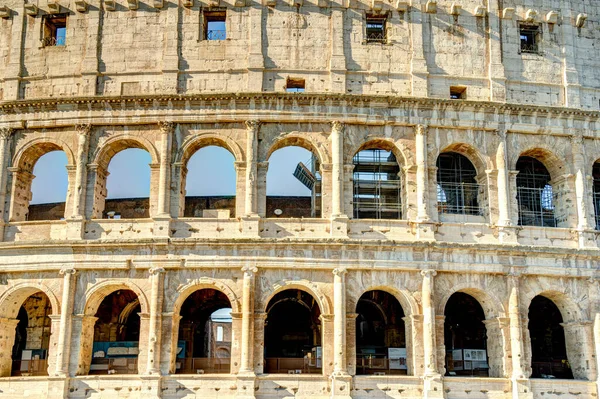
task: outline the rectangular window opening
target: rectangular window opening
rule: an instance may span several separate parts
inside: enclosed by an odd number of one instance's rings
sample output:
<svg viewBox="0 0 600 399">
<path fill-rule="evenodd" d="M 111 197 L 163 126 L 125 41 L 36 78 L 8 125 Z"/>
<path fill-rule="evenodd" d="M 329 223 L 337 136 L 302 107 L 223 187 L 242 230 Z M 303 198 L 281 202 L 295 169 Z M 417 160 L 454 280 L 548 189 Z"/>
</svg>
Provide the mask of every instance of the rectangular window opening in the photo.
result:
<svg viewBox="0 0 600 399">
<path fill-rule="evenodd" d="M 521 42 L 520 49 L 521 53 L 539 53 L 539 47 L 541 40 L 541 25 L 522 24 L 519 26 L 520 44 Z"/>
<path fill-rule="evenodd" d="M 294 78 L 288 77 L 286 83 L 286 92 L 295 92 L 293 93 L 305 92 L 305 80 L 300 78 Z"/>
<path fill-rule="evenodd" d="M 206 40 L 216 40 L 214 41 L 226 40 L 227 36 L 226 31 L 226 11 L 221 10 L 219 11 L 204 11 L 205 31 L 205 36 Z"/>
<path fill-rule="evenodd" d="M 450 89 L 450 98 L 453 99 L 460 99 L 465 100 L 467 97 L 467 88 L 463 86 L 451 86 Z"/>
<path fill-rule="evenodd" d="M 45 15 L 43 22 L 43 35 L 42 44 L 44 47 L 51 46 L 66 46 L 66 28 L 67 14 L 57 14 L 55 15 Z"/>
<path fill-rule="evenodd" d="M 386 27 L 387 15 L 373 14 L 367 14 L 366 19 L 366 43 L 386 43 Z"/>
</svg>

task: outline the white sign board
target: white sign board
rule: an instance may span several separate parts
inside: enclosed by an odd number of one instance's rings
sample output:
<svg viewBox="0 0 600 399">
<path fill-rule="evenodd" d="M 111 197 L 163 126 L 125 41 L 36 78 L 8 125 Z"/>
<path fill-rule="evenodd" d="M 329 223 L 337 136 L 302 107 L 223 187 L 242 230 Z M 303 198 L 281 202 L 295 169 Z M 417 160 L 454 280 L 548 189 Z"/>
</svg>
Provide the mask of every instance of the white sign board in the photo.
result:
<svg viewBox="0 0 600 399">
<path fill-rule="evenodd" d="M 400 370 L 407 370 L 407 355 L 406 348 L 388 348 L 389 369 Z"/>
</svg>

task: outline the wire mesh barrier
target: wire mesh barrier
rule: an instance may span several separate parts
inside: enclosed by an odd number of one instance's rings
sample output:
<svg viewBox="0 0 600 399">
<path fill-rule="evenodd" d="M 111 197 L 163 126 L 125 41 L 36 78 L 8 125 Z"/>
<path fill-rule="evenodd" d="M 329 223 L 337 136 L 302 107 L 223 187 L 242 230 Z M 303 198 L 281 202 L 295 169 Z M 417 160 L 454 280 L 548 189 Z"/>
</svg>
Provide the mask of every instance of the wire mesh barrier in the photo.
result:
<svg viewBox="0 0 600 399">
<path fill-rule="evenodd" d="M 48 376 L 48 363 L 47 359 L 33 359 L 31 360 L 18 360 L 12 362 L 12 369 L 11 376 Z"/>
<path fill-rule="evenodd" d="M 354 217 L 360 219 L 368 218 L 373 219 L 402 219 L 401 193 L 402 183 L 399 176 L 399 166 L 394 155 L 387 151 L 379 150 L 364 150 L 355 155 L 353 162 L 355 166 L 353 177 L 353 189 Z"/>
<path fill-rule="evenodd" d="M 226 30 L 207 30 L 206 35 L 206 39 L 209 40 L 225 40 L 226 38 Z"/>
<path fill-rule="evenodd" d="M 180 374 L 199 374 L 230 373 L 230 358 L 184 358 L 180 359 L 177 359 L 176 368 L 176 372 Z"/>
<path fill-rule="evenodd" d="M 304 357 L 302 358 L 265 358 L 265 373 L 301 374 L 321 374 L 322 372 L 321 367 L 311 364 L 310 359 Z"/>
<path fill-rule="evenodd" d="M 554 209 L 554 196 L 552 186 L 548 185 L 542 188 L 517 187 L 517 196 L 519 207 L 519 225 L 524 226 L 557 227 Z"/>
<path fill-rule="evenodd" d="M 46 37 L 42 39 L 42 46 L 44 47 L 59 46 L 65 46 L 66 44 L 66 37 L 62 37 L 58 36 L 60 37 Z"/>
<path fill-rule="evenodd" d="M 138 374 L 138 358 L 121 358 L 94 358 L 91 365 L 89 374 Z"/>
<path fill-rule="evenodd" d="M 357 355 L 356 362 L 356 371 L 357 375 L 407 375 L 406 364 L 398 364 L 398 359 L 390 361 L 388 357 L 384 355 Z M 405 360 L 404 358 L 399 360 Z"/>
<path fill-rule="evenodd" d="M 437 201 L 438 213 L 443 214 L 474 215 L 483 215 L 483 211 L 478 202 L 478 197 L 480 190 L 480 185 L 476 183 L 450 183 L 442 182 L 437 185 Z"/>
</svg>

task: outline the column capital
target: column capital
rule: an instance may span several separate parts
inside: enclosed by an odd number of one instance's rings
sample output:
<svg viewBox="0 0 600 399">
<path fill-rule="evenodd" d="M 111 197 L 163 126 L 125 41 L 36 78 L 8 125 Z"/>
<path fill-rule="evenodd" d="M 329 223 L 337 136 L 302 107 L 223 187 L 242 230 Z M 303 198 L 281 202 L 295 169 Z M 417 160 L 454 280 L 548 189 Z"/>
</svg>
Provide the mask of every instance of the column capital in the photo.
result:
<svg viewBox="0 0 600 399">
<path fill-rule="evenodd" d="M 418 135 L 425 135 L 427 132 L 428 126 L 423 124 L 419 124 L 415 125 L 415 134 Z"/>
<path fill-rule="evenodd" d="M 505 129 L 496 129 L 495 131 L 494 129 L 494 134 L 500 138 L 501 140 L 505 140 L 507 136 L 507 133 Z"/>
<path fill-rule="evenodd" d="M 245 276 L 251 277 L 256 273 L 258 272 L 258 268 L 255 266 L 250 266 L 246 265 L 248 266 L 243 266 L 241 269 Z"/>
<path fill-rule="evenodd" d="M 61 275 L 74 275 L 77 273 L 76 269 L 67 267 L 60 270 L 59 273 Z"/>
<path fill-rule="evenodd" d="M 247 130 L 252 131 L 258 131 L 262 123 L 260 120 L 246 120 L 245 123 Z"/>
<path fill-rule="evenodd" d="M 8 127 L 0 127 L 0 139 L 5 140 L 9 139 L 15 131 L 15 129 Z"/>
<path fill-rule="evenodd" d="M 572 144 L 576 144 L 583 145 L 584 138 L 583 135 L 577 134 L 569 136 L 569 140 L 570 140 Z"/>
<path fill-rule="evenodd" d="M 333 121 L 331 122 L 332 128 L 332 132 L 339 133 L 343 133 L 345 129 L 345 125 L 343 122 L 339 121 Z"/>
<path fill-rule="evenodd" d="M 90 134 L 92 130 L 92 125 L 90 124 L 78 124 L 74 126 L 78 134 L 82 136 L 89 137 Z"/>
<path fill-rule="evenodd" d="M 174 122 L 170 121 L 160 121 L 159 123 L 158 121 L 158 126 L 162 134 L 169 134 L 173 132 L 175 128 L 176 124 Z"/>
<path fill-rule="evenodd" d="M 340 267 L 333 269 L 332 272 L 335 276 L 339 276 L 342 277 L 348 272 L 347 267 Z"/>
<path fill-rule="evenodd" d="M 421 275 L 424 277 L 434 277 L 437 275 L 437 271 L 432 269 L 428 269 L 424 270 L 421 270 Z"/>
<path fill-rule="evenodd" d="M 158 275 L 162 273 L 165 273 L 165 269 L 162 267 L 154 267 L 149 269 L 149 273 L 151 276 L 154 275 Z"/>
</svg>

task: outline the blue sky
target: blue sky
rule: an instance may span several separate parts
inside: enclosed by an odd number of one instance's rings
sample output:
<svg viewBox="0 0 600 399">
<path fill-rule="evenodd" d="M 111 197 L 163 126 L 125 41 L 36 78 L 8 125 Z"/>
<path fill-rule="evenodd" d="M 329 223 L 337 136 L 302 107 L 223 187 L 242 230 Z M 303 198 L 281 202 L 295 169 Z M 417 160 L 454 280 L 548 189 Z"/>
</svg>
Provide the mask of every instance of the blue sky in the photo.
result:
<svg viewBox="0 0 600 399">
<path fill-rule="evenodd" d="M 234 158 L 228 151 L 220 147 L 210 146 L 197 151 L 189 160 L 186 188 L 187 196 L 235 195 L 235 179 Z M 150 155 L 146 151 L 138 149 L 129 149 L 116 154 L 111 161 L 108 169 L 110 174 L 107 183 L 108 198 L 125 198 L 148 197 L 150 185 L 149 176 Z M 273 153 L 269 161 L 269 169 L 267 177 L 267 195 L 310 196 L 310 191 L 292 176 L 298 162 L 302 162 L 309 167 L 310 152 L 300 147 L 285 147 Z M 61 151 L 55 151 L 42 156 L 34 166 L 35 178 L 32 183 L 32 204 L 59 202 L 65 202 L 67 188 L 66 155 Z"/>
</svg>

